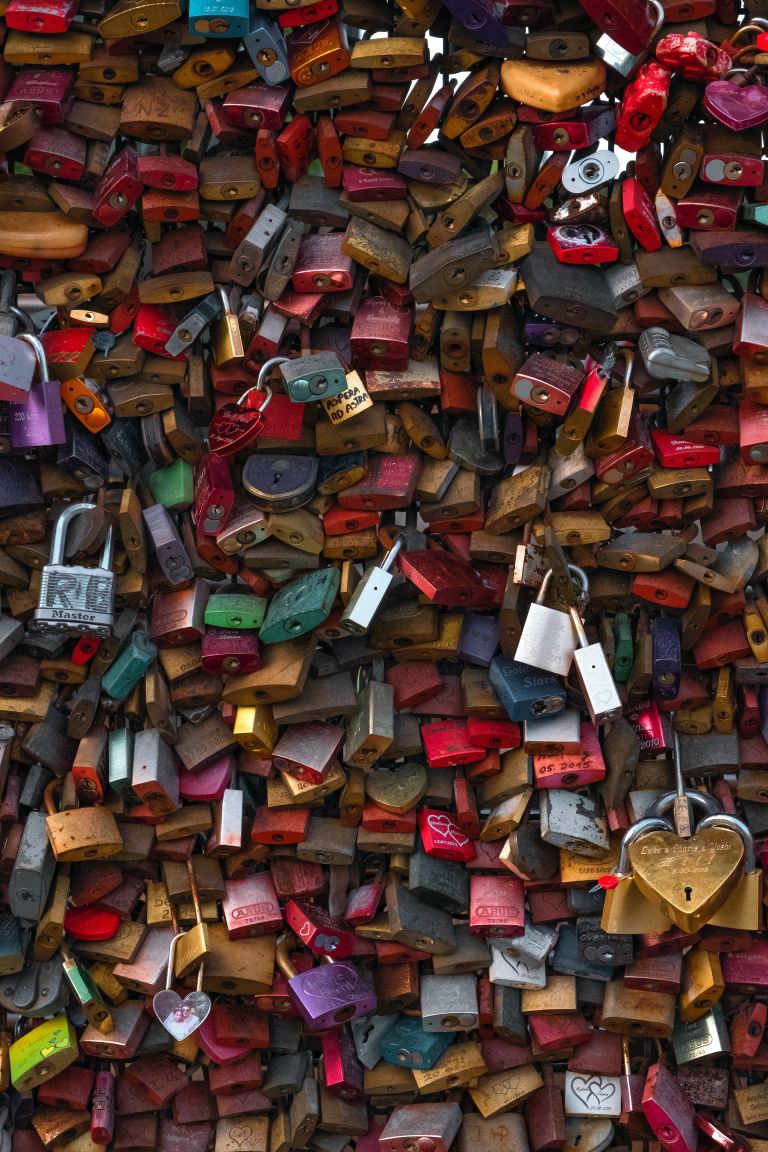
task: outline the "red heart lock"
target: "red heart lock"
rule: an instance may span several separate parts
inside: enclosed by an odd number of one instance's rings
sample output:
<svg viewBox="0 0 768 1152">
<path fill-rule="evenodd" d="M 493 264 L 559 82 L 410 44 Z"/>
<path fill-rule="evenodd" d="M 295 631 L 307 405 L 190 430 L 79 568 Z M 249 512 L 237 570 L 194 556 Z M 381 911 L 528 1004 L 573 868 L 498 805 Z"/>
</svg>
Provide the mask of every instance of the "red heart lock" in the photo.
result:
<svg viewBox="0 0 768 1152">
<path fill-rule="evenodd" d="M 222 406 L 214 415 L 210 423 L 208 436 L 210 452 L 220 456 L 228 456 L 234 454 L 254 441 L 263 430 L 265 422 L 261 412 L 242 408 L 237 403 L 230 403 Z"/>
<path fill-rule="evenodd" d="M 65 932 L 77 940 L 101 941 L 113 939 L 119 930 L 121 919 L 118 913 L 108 910 L 101 910 L 87 906 L 77 908 L 68 908 L 65 914 L 64 923 Z"/>
</svg>

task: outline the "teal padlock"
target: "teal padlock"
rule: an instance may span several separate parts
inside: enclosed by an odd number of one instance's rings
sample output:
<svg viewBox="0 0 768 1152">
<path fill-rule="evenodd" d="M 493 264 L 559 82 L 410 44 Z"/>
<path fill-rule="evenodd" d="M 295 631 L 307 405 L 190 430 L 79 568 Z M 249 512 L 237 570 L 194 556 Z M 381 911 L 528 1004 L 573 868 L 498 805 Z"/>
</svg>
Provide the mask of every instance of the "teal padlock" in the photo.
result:
<svg viewBox="0 0 768 1152">
<path fill-rule="evenodd" d="M 108 738 L 108 778 L 110 789 L 120 797 L 130 803 L 138 803 L 137 798 L 131 786 L 134 745 L 134 733 L 132 729 L 126 727 L 110 731 Z"/>
<path fill-rule="evenodd" d="M 340 585 L 340 571 L 335 568 L 325 568 L 306 573 L 279 590 L 270 602 L 264 622 L 259 633 L 260 642 L 270 644 L 300 637 L 323 623 L 331 613 Z"/>
<path fill-rule="evenodd" d="M 173 463 L 152 472 L 149 481 L 150 490 L 156 502 L 162 505 L 169 511 L 183 511 L 191 508 L 194 501 L 194 469 L 189 462 L 179 457 Z"/>
<path fill-rule="evenodd" d="M 746 203 L 741 205 L 741 215 L 742 219 L 747 220 L 759 225 L 768 225 L 768 204 L 756 203 Z"/>
<path fill-rule="evenodd" d="M 427 1071 L 432 1068 L 456 1038 L 457 1032 L 428 1032 L 424 1030 L 419 1018 L 401 1017 L 382 1039 L 382 1058 L 388 1063 Z"/>
<path fill-rule="evenodd" d="M 114 662 L 107 670 L 102 681 L 102 687 L 105 693 L 116 700 L 126 700 L 157 657 L 157 648 L 144 631 L 134 631 L 129 642 Z"/>
<path fill-rule="evenodd" d="M 624 612 L 617 612 L 614 618 L 613 627 L 615 648 L 614 664 L 612 668 L 614 680 L 620 683 L 627 682 L 634 662 L 634 650 L 630 615 Z"/>
<path fill-rule="evenodd" d="M 215 593 L 208 598 L 204 613 L 204 623 L 209 626 L 231 629 L 253 629 L 261 627 L 264 620 L 267 603 L 266 599 L 257 595 L 234 593 Z"/>
</svg>

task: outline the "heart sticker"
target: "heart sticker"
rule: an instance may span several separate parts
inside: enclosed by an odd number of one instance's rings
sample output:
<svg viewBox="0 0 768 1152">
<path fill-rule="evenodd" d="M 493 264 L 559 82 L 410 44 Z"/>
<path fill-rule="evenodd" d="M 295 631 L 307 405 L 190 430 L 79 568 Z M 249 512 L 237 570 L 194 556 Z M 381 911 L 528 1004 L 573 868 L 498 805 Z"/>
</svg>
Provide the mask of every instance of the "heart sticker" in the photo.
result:
<svg viewBox="0 0 768 1152">
<path fill-rule="evenodd" d="M 190 992 L 183 1000 L 173 989 L 166 989 L 157 993 L 153 999 L 153 1008 L 156 1015 L 168 1033 L 176 1040 L 180 1041 L 190 1037 L 203 1023 L 211 1011 L 211 999 L 206 993 L 196 991 Z"/>
<path fill-rule="evenodd" d="M 217 455 L 224 456 L 232 455 L 255 440 L 264 427 L 264 417 L 257 411 L 244 409 L 234 402 L 222 406 L 214 415 L 210 423 L 208 436 L 210 451 Z"/>
<path fill-rule="evenodd" d="M 719 80 L 709 83 L 706 88 L 703 101 L 705 109 L 722 124 L 735 131 L 744 131 L 757 126 L 768 120 L 768 88 L 757 85 L 740 86 L 730 81 Z"/>
</svg>

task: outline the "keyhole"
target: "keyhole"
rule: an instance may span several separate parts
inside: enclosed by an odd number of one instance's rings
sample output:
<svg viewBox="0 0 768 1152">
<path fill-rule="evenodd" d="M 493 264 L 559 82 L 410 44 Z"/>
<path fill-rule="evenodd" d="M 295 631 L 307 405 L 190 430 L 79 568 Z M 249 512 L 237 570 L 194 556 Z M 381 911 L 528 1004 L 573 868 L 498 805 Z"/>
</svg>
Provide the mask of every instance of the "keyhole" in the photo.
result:
<svg viewBox="0 0 768 1152">
<path fill-rule="evenodd" d="M 582 1138 L 582 1133 L 578 1133 L 573 1141 L 574 1146 L 577 1146 L 580 1142 Z"/>
<path fill-rule="evenodd" d="M 282 473 L 273 473 L 273 487 L 277 486 L 280 482 L 282 478 Z"/>
<path fill-rule="evenodd" d="M 687 885 L 684 890 L 685 894 L 686 901 L 691 902 L 692 887 Z"/>
</svg>

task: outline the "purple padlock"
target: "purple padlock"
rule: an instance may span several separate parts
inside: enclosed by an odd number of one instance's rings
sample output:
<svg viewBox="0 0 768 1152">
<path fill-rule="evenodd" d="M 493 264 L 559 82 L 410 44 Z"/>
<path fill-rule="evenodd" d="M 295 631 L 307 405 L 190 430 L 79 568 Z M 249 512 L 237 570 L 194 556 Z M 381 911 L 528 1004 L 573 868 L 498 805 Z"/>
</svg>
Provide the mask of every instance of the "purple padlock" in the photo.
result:
<svg viewBox="0 0 768 1152">
<path fill-rule="evenodd" d="M 59 381 L 48 379 L 48 365 L 43 345 L 37 337 L 25 333 L 18 338 L 28 343 L 34 348 L 40 380 L 33 381 L 26 402 L 10 402 L 8 406 L 10 420 L 11 444 L 13 451 L 64 444 L 66 435 Z"/>
<path fill-rule="evenodd" d="M 278 966 L 287 979 L 289 996 L 307 1025 L 316 1030 L 338 1027 L 349 1021 L 376 1011 L 377 1001 L 375 992 L 352 965 L 344 961 L 330 962 L 298 974 L 289 959 L 289 951 L 292 946 L 290 936 L 285 936 L 276 947 L 276 959 Z"/>
<path fill-rule="evenodd" d="M 530 311 L 526 311 L 524 319 L 524 340 L 532 347 L 571 346 L 577 342 L 580 336 L 580 332 L 577 328 L 548 319 Z"/>
<path fill-rule="evenodd" d="M 521 458 L 524 436 L 524 432 L 522 416 L 521 412 L 507 411 L 505 418 L 502 442 L 502 447 L 506 466 L 516 467 Z"/>
<path fill-rule="evenodd" d="M 483 667 L 488 667 L 498 648 L 500 633 L 498 617 L 468 611 L 463 617 L 458 650 L 459 658 L 469 663 Z"/>
</svg>

